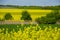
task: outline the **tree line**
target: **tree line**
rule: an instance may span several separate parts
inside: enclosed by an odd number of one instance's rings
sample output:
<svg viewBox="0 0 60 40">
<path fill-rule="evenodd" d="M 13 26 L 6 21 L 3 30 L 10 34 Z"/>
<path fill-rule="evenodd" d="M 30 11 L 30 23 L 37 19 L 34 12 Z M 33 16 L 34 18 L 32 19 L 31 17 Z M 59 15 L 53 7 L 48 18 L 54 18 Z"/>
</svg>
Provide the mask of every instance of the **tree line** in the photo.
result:
<svg viewBox="0 0 60 40">
<path fill-rule="evenodd" d="M 13 8 L 24 9 L 40 9 L 51 10 L 60 10 L 60 5 L 54 6 L 24 6 L 12 5 L 0 5 L 0 8 Z"/>
</svg>

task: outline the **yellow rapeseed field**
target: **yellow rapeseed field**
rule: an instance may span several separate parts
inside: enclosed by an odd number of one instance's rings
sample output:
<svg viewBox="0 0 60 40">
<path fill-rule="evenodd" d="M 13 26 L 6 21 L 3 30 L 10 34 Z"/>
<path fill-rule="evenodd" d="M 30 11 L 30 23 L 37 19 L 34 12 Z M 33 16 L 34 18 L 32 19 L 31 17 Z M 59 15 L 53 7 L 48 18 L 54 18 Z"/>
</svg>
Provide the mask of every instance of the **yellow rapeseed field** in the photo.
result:
<svg viewBox="0 0 60 40">
<path fill-rule="evenodd" d="M 14 28 L 13 31 L 12 30 L 9 34 L 8 31 L 10 29 L 6 28 L 6 33 L 5 35 L 3 32 L 5 29 L 0 29 L 0 40 L 60 40 L 60 28 L 55 27 L 54 30 L 50 25 L 49 28 L 47 26 L 44 30 L 40 29 L 42 28 L 37 25 L 35 26 L 31 26 L 26 28 L 25 26 L 23 33 L 21 29 L 20 28 L 18 32 L 15 32 Z M 19 27 L 19 26 L 18 25 L 18 27 Z"/>
<path fill-rule="evenodd" d="M 3 18 L 6 13 L 11 13 L 14 18 L 14 20 L 20 20 L 21 14 L 23 11 L 28 11 L 26 12 L 30 13 L 31 16 L 33 20 L 38 17 L 44 16 L 52 11 L 53 10 L 45 10 L 33 9 L 0 9 L 0 18 Z"/>
</svg>

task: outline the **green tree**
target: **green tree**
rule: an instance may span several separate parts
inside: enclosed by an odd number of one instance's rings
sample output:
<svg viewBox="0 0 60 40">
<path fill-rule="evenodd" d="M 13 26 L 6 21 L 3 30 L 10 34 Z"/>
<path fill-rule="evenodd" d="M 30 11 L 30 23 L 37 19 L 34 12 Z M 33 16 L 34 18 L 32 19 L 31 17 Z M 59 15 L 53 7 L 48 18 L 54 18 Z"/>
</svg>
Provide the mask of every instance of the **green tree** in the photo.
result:
<svg viewBox="0 0 60 40">
<path fill-rule="evenodd" d="M 60 20 L 60 15 L 59 10 L 55 10 L 57 11 L 54 11 L 56 20 Z"/>
<path fill-rule="evenodd" d="M 52 17 L 56 19 L 57 20 L 59 20 L 60 19 L 60 15 L 59 10 L 53 10 L 53 11 L 45 16 L 48 18 L 52 18 Z"/>
<path fill-rule="evenodd" d="M 53 18 L 46 18 L 46 23 L 49 24 L 55 24 L 56 23 L 56 19 L 52 17 Z"/>
<path fill-rule="evenodd" d="M 60 15 L 59 10 L 55 10 L 45 16 L 40 18 L 37 18 L 36 21 L 37 23 L 42 24 L 55 24 L 56 22 L 56 21 L 60 20 Z"/>
<path fill-rule="evenodd" d="M 42 17 L 40 18 L 36 18 L 36 20 L 35 21 L 39 24 L 46 24 L 47 22 L 47 18 L 46 17 Z"/>
<path fill-rule="evenodd" d="M 31 21 L 32 19 L 30 15 L 27 11 L 23 11 L 22 14 L 21 20 L 27 21 Z"/>
<path fill-rule="evenodd" d="M 13 18 L 11 14 L 10 13 L 6 13 L 4 17 L 5 20 L 12 20 Z"/>
</svg>

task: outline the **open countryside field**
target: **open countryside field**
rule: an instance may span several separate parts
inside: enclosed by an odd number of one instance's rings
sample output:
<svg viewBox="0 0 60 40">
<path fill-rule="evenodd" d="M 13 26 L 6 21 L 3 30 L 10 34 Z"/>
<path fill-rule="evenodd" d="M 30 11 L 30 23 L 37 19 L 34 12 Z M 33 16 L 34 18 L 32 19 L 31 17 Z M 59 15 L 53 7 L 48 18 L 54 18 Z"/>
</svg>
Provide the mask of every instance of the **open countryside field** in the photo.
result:
<svg viewBox="0 0 60 40">
<path fill-rule="evenodd" d="M 0 40 L 60 40 L 60 25 L 56 24 L 0 24 Z M 0 9 L 0 17 L 3 18 L 6 13 L 11 13 L 11 14 L 14 18 L 13 22 L 15 20 L 20 20 L 21 22 L 20 18 L 23 11 L 28 11 L 28 12 L 31 16 L 33 20 L 38 17 L 44 16 L 49 13 L 53 11 L 51 10 L 37 10 L 33 9 L 35 10 L 29 9 Z M 9 21 L 8 23 L 10 23 Z M 54 21 L 54 20 L 53 19 L 53 21 Z M 49 20 L 49 22 L 50 22 L 50 21 Z"/>
<path fill-rule="evenodd" d="M 3 18 L 6 13 L 11 13 L 14 18 L 14 20 L 20 20 L 21 14 L 23 11 L 28 11 L 28 14 L 29 12 L 33 20 L 38 17 L 44 16 L 52 11 L 53 10 L 45 10 L 33 9 L 0 9 L 0 18 Z"/>
<path fill-rule="evenodd" d="M 0 40 L 60 40 L 60 0 L 51 0 L 53 1 L 49 0 L 0 0 Z"/>
<path fill-rule="evenodd" d="M 17 25 L 18 24 L 14 25 L 11 25 L 13 24 L 7 25 L 8 24 L 4 25 L 0 25 L 0 40 L 60 40 L 60 25 L 46 25 L 42 24 L 38 25 L 19 25 L 21 24 Z"/>
</svg>

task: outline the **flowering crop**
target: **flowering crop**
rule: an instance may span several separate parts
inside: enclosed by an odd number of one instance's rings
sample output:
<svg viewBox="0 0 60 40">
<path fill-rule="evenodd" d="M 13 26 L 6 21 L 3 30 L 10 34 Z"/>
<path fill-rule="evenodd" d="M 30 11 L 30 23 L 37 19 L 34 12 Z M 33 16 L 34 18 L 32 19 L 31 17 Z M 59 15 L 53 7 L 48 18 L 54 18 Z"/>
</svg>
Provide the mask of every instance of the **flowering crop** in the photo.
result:
<svg viewBox="0 0 60 40">
<path fill-rule="evenodd" d="M 10 29 L 6 28 L 6 31 L 3 27 L 3 29 L 0 28 L 0 40 L 60 40 L 60 28 L 54 27 L 56 28 L 52 28 L 52 26 L 46 27 L 45 28 L 43 31 L 42 28 L 37 25 L 36 26 L 24 27 L 24 28 L 23 32 L 22 29 L 19 29 L 17 33 L 14 28 L 9 34 L 8 31 Z M 4 29 L 5 31 L 6 33 L 4 33 Z M 19 27 L 19 26 L 18 25 L 18 27 Z"/>
</svg>

